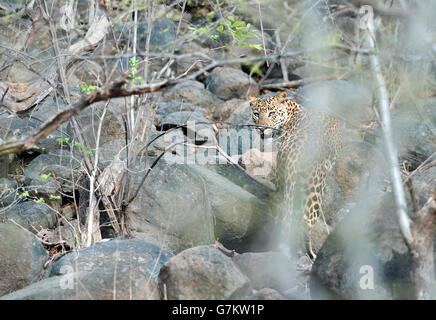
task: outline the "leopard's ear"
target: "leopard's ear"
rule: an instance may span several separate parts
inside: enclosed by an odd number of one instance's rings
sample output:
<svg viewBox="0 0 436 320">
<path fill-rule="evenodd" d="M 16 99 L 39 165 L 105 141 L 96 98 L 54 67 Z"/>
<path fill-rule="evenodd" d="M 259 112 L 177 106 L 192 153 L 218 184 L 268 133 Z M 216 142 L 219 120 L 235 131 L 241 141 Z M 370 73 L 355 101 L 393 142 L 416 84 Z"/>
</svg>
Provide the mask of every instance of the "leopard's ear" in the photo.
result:
<svg viewBox="0 0 436 320">
<path fill-rule="evenodd" d="M 283 92 L 279 92 L 274 98 L 274 100 L 278 100 L 286 98 L 288 96 L 286 91 L 281 91 Z"/>
<path fill-rule="evenodd" d="M 257 101 L 257 97 L 255 96 L 250 96 L 249 95 L 248 100 L 250 103 Z"/>
</svg>

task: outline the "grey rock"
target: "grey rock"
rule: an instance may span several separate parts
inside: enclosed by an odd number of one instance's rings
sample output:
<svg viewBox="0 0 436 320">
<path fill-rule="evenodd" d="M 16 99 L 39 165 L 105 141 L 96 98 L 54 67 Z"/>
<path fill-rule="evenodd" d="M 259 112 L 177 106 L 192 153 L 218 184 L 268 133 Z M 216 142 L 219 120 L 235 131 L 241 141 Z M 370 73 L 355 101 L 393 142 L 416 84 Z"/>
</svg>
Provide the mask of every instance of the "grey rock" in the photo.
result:
<svg viewBox="0 0 436 320">
<path fill-rule="evenodd" d="M 219 98 L 225 100 L 236 98 L 246 98 L 249 96 L 257 96 L 259 92 L 259 88 L 256 82 L 246 74 L 240 70 L 226 67 L 216 67 L 206 79 L 206 88 L 213 93 Z"/>
<path fill-rule="evenodd" d="M 134 199 L 129 205 L 126 211 L 128 223 L 132 230 L 142 233 L 146 232 L 149 224 L 161 229 L 164 234 L 169 234 L 179 239 L 178 243 L 170 245 L 172 252 L 179 252 L 184 249 L 197 245 L 214 243 L 212 211 L 208 197 L 204 180 L 201 176 L 191 170 L 188 165 L 178 164 L 167 164 L 162 160 L 153 168 Z M 132 190 L 136 190 L 144 174 L 138 174 L 133 177 Z"/>
<path fill-rule="evenodd" d="M 104 273 L 106 268 L 111 271 L 120 271 L 124 268 L 130 265 L 141 269 L 151 280 L 156 281 L 160 269 L 173 255 L 169 252 L 153 244 L 148 243 L 139 239 L 115 239 L 113 240 L 100 242 L 90 247 L 63 256 L 55 262 L 51 270 L 50 276 L 62 275 L 64 269 L 72 268 L 76 272 L 93 270 Z"/>
<path fill-rule="evenodd" d="M 214 110 L 222 101 L 209 91 L 205 89 L 203 83 L 196 81 L 188 80 L 177 84 L 163 91 L 160 101 L 169 101 L 174 100 L 186 103 L 190 103 L 205 109 L 206 110 Z"/>
<path fill-rule="evenodd" d="M 423 171 L 416 173 L 412 178 L 413 187 L 418 198 L 418 204 L 421 209 L 436 190 L 436 184 L 435 186 L 436 178 L 436 167 L 433 166 Z"/>
<path fill-rule="evenodd" d="M 132 266 L 128 266 L 115 273 L 110 271 L 100 273 L 96 278 L 96 272 L 88 271 L 83 271 L 75 273 L 68 273 L 64 275 L 47 278 L 22 289 L 1 297 L 0 300 L 160 300 L 159 293 L 156 284 L 150 281 L 148 276 L 144 275 L 143 271 L 139 268 Z"/>
<path fill-rule="evenodd" d="M 246 173 L 245 171 L 230 163 L 226 163 L 224 164 L 208 164 L 204 166 L 209 169 L 221 175 L 235 184 L 254 195 L 261 200 L 265 200 L 269 198 L 271 194 L 275 189 L 273 185 L 265 183 L 266 182 L 254 178 Z"/>
<path fill-rule="evenodd" d="M 92 299 L 96 300 L 159 299 L 156 283 L 159 271 L 163 264 L 170 258 L 172 254 L 154 245 L 138 239 L 117 239 L 111 241 L 101 242 L 77 252 L 69 253 L 56 261 L 51 269 L 50 277 L 23 289 L 1 298 L 7 300 L 23 299 L 28 300 L 38 299 L 49 300 L 57 299 L 74 300 L 87 300 Z"/>
<path fill-rule="evenodd" d="M 95 106 L 92 108 L 88 108 L 82 111 L 79 116 L 75 116 L 80 127 L 80 132 L 84 140 L 84 148 L 96 149 L 96 144 L 99 125 L 103 114 L 104 105 L 100 104 Z M 106 112 L 101 128 L 99 143 L 100 146 L 110 141 L 125 139 L 125 128 L 120 118 L 120 111 L 115 112 L 114 107 L 110 107 Z M 67 127 L 69 132 L 74 132 L 73 127 L 70 122 Z M 77 152 L 80 147 L 75 147 Z M 69 140 L 73 143 L 73 138 Z"/>
<path fill-rule="evenodd" d="M 57 223 L 57 219 L 55 211 L 48 206 L 47 204 L 43 203 L 39 203 L 32 201 L 25 201 L 12 206 L 2 215 L 5 220 L 11 220 L 26 229 L 35 234 L 42 229 L 48 229 L 54 227 Z"/>
<path fill-rule="evenodd" d="M 185 54 L 202 53 L 214 59 L 219 60 L 223 56 L 220 50 L 218 50 L 215 48 L 208 48 L 201 44 L 196 41 L 189 40 L 181 44 L 177 49 L 177 54 Z M 179 59 L 175 62 L 175 68 L 176 74 L 181 74 L 189 70 L 188 75 L 199 70 L 207 65 L 208 61 L 203 61 L 199 56 L 193 55 L 191 56 L 187 56 L 183 58 Z"/>
<path fill-rule="evenodd" d="M 237 127 L 229 126 L 223 126 L 218 130 L 217 140 L 219 145 L 225 153 L 226 153 L 230 156 L 237 162 L 242 155 L 249 150 L 253 148 L 262 149 L 263 143 L 264 141 L 262 140 L 258 131 L 250 127 L 242 126 L 235 126 Z"/>
<path fill-rule="evenodd" d="M 376 299 L 411 298 L 410 293 L 401 289 L 404 284 L 411 288 L 411 257 L 404 241 L 398 225 L 392 193 L 373 192 L 369 195 L 365 194 L 351 209 L 352 214 L 348 214 L 330 235 L 319 252 L 312 268 L 310 279 L 310 285 L 311 297 L 317 299 L 329 299 L 333 298 L 348 299 Z M 361 285 L 362 279 L 369 271 L 373 276 L 373 290 L 366 290 Z M 391 289 L 395 287 L 395 292 Z"/>
<path fill-rule="evenodd" d="M 21 118 L 13 116 L 6 116 L 8 117 L 0 116 L 0 136 L 7 138 L 4 140 L 17 139 L 21 139 L 26 137 L 38 128 L 47 120 L 47 116 L 43 117 L 36 116 L 29 118 Z M 60 128 L 52 132 L 44 139 L 43 139 L 38 143 L 37 147 L 44 151 L 53 151 L 60 148 L 60 145 L 57 139 L 67 137 L 69 132 L 64 129 Z M 54 115 L 52 113 L 50 116 Z"/>
<path fill-rule="evenodd" d="M 173 101 L 163 102 L 159 103 L 156 110 L 156 114 L 155 117 L 157 121 L 157 124 L 165 117 L 170 114 L 175 112 L 186 111 L 195 111 L 199 113 L 203 112 L 199 107 L 192 104 L 193 103 L 188 103 L 172 100 Z"/>
<path fill-rule="evenodd" d="M 0 223 L 0 296 L 22 288 L 38 280 L 41 272 L 45 263 L 50 258 L 42 245 L 33 234 L 22 229 L 11 222 L 5 223 Z"/>
<path fill-rule="evenodd" d="M 266 204 L 259 200 L 255 196 L 218 174 L 202 166 L 196 165 L 191 165 L 190 169 L 203 178 L 207 196 L 211 205 L 215 221 L 215 237 L 219 239 L 226 247 L 235 248 L 243 246 L 252 237 L 262 232 L 267 220 L 265 213 L 267 211 Z"/>
<path fill-rule="evenodd" d="M 410 163 L 410 169 L 414 169 L 434 153 L 436 149 L 436 99 L 419 100 L 412 104 L 404 104 L 397 107 L 392 113 L 392 122 L 393 132 L 399 153 L 400 161 L 406 161 Z M 382 132 L 380 126 L 376 125 L 371 132 L 377 141 L 382 141 Z"/>
<path fill-rule="evenodd" d="M 39 192 L 49 194 L 54 194 L 61 189 L 65 192 L 73 192 L 73 186 L 72 181 L 77 181 L 81 174 L 80 169 L 80 163 L 74 158 L 69 150 L 59 149 L 50 154 L 41 154 L 30 162 L 24 171 L 25 181 L 27 185 L 31 186 L 31 189 L 36 190 Z M 44 180 L 41 175 L 46 175 L 50 174 L 50 176 Z"/>
<path fill-rule="evenodd" d="M 277 252 L 262 252 L 258 253 L 243 253 L 232 258 L 233 261 L 249 279 L 251 284 L 254 289 L 259 290 L 266 288 L 270 288 L 282 292 L 295 286 L 296 284 L 296 273 L 295 264 L 289 258 L 282 254 Z"/>
<path fill-rule="evenodd" d="M 150 38 L 150 48 L 154 51 L 168 52 L 172 47 L 176 37 L 176 27 L 173 21 L 169 19 L 163 18 L 158 18 L 153 21 L 152 26 Z M 145 48 L 148 35 L 148 22 L 142 22 L 138 24 L 137 30 L 139 45 L 144 48 Z"/>
<path fill-rule="evenodd" d="M 161 291 L 161 296 L 165 295 L 170 300 L 203 300 L 241 299 L 251 293 L 252 289 L 247 278 L 241 272 L 232 262 L 232 260 L 216 248 L 209 246 L 200 246 L 185 250 L 169 260 L 162 268 L 159 275 L 159 287 Z"/>
</svg>

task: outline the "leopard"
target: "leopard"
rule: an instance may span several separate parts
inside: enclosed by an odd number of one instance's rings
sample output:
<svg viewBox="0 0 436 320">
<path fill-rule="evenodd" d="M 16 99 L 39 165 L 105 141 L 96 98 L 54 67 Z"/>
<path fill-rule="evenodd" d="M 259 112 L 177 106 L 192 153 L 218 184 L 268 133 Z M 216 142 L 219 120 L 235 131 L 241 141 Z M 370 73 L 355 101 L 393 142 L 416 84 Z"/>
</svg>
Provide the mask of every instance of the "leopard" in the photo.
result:
<svg viewBox="0 0 436 320">
<path fill-rule="evenodd" d="M 275 199 L 276 209 L 275 217 L 279 232 L 280 243 L 295 253 L 296 248 L 302 248 L 313 258 L 317 257 L 312 247 L 311 234 L 314 224 L 321 215 L 325 221 L 322 203 L 327 175 L 332 168 L 342 147 L 342 132 L 341 125 L 338 119 L 327 112 L 317 109 L 304 107 L 289 96 L 285 90 L 273 96 L 249 97 L 249 101 L 253 120 L 262 137 L 271 136 L 279 139 L 276 164 L 273 170 L 271 179 L 276 187 Z"/>
</svg>

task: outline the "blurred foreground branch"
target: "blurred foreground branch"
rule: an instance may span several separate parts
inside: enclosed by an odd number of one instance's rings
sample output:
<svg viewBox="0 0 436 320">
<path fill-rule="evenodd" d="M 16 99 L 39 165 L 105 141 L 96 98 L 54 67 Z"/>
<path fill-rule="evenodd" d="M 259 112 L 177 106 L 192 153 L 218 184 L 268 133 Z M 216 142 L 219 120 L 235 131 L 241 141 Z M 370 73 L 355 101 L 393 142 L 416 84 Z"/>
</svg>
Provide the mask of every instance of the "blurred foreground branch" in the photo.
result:
<svg viewBox="0 0 436 320">
<path fill-rule="evenodd" d="M 434 236 L 436 232 L 436 193 L 429 200 L 424 207 L 416 212 L 415 219 L 412 221 L 407 213 L 407 204 L 400 171 L 398 164 L 398 153 L 394 142 L 389 107 L 390 105 L 385 82 L 382 72 L 381 65 L 378 57 L 374 50 L 376 46 L 375 35 L 375 30 L 373 21 L 369 21 L 368 26 L 369 35 L 367 38 L 367 46 L 375 52 L 369 56 L 372 70 L 378 90 L 379 96 L 379 110 L 382 130 L 386 147 L 388 163 L 396 208 L 396 213 L 402 234 L 412 256 L 413 262 L 413 267 L 416 295 L 416 299 L 431 299 L 435 280 L 434 273 L 433 251 L 434 243 Z"/>
</svg>

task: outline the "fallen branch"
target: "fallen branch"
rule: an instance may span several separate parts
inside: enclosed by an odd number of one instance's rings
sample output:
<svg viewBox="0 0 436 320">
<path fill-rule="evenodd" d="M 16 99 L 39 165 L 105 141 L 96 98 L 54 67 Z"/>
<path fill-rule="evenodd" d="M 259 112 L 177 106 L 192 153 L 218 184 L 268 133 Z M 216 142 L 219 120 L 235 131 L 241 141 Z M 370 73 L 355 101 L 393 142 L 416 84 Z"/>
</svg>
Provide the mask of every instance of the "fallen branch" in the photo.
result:
<svg viewBox="0 0 436 320">
<path fill-rule="evenodd" d="M 168 79 L 157 83 L 129 88 L 125 86 L 128 82 L 128 79 L 124 79 L 113 82 L 109 88 L 105 89 L 96 89 L 85 94 L 70 108 L 61 111 L 26 138 L 16 141 L 10 141 L 0 145 L 0 156 L 11 153 L 20 153 L 31 149 L 36 146 L 38 142 L 46 137 L 73 116 L 78 114 L 87 107 L 97 102 L 104 101 L 112 98 L 143 94 L 157 91 L 159 90 L 168 84 Z"/>
</svg>

